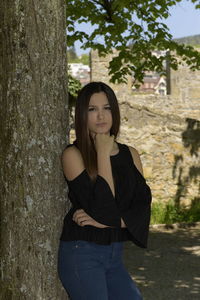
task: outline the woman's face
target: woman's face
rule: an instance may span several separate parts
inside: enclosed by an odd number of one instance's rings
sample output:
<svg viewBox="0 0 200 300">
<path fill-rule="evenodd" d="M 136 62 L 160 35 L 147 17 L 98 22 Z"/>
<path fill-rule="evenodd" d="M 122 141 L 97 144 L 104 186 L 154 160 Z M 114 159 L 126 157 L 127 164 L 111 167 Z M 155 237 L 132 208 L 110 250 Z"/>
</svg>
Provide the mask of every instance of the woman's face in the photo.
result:
<svg viewBox="0 0 200 300">
<path fill-rule="evenodd" d="M 98 92 L 100 93 L 95 93 L 91 96 L 88 109 L 88 129 L 92 136 L 93 136 L 97 133 L 102 133 L 109 134 L 112 126 L 112 115 L 111 110 L 106 94 L 103 92 Z"/>
</svg>

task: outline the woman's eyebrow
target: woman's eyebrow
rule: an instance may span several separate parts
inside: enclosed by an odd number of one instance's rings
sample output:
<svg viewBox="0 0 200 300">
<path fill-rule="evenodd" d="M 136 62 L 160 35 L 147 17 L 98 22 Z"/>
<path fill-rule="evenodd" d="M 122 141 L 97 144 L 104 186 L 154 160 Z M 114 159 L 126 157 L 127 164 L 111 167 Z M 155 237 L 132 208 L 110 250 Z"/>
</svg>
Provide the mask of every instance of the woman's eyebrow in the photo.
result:
<svg viewBox="0 0 200 300">
<path fill-rule="evenodd" d="M 95 105 L 89 105 L 89 107 L 98 107 Z M 108 103 L 106 104 L 101 105 L 103 106 L 111 105 Z"/>
</svg>

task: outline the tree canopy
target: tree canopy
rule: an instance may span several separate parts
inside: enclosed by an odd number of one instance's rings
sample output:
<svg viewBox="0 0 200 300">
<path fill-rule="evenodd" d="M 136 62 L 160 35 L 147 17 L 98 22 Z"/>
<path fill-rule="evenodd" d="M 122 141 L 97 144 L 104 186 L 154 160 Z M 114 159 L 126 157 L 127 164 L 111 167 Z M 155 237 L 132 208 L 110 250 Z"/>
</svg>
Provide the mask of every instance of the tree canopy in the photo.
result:
<svg viewBox="0 0 200 300">
<path fill-rule="evenodd" d="M 80 40 L 83 44 L 82 49 L 90 48 L 98 51 L 101 57 L 113 52 L 113 48 L 117 50 L 117 55 L 115 55 L 109 65 L 109 74 L 112 82 L 126 82 L 126 78 L 128 74 L 134 74 L 135 79 L 141 82 L 146 71 L 155 71 L 161 73 L 166 73 L 163 69 L 163 62 L 168 58 L 171 68 L 176 70 L 181 61 L 187 64 L 191 70 L 196 70 L 200 69 L 200 53 L 191 46 L 177 43 L 172 37 L 167 26 L 164 22 L 170 15 L 170 8 L 183 0 L 181 0 L 107 0 L 67 0 L 67 38 L 69 46 L 73 46 L 76 40 Z M 80 30 L 76 30 L 75 25 L 76 22 L 81 23 L 87 23 L 95 26 L 91 34 Z M 193 2 L 196 8 L 200 8 L 200 0 L 187 0 Z M 152 53 L 158 50 L 166 54 L 158 57 Z"/>
</svg>

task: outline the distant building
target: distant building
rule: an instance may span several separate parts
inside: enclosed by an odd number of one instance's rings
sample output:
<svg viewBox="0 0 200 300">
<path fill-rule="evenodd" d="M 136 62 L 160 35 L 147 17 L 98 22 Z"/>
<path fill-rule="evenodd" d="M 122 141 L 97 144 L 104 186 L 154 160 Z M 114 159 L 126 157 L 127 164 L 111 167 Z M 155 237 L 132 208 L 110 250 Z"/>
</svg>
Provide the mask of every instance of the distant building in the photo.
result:
<svg viewBox="0 0 200 300">
<path fill-rule="evenodd" d="M 155 90 L 155 94 L 166 95 L 167 95 L 167 84 L 166 79 L 163 75 L 162 77 L 160 77 L 158 82 L 154 89 Z"/>
<path fill-rule="evenodd" d="M 167 93 L 167 86 L 166 79 L 164 76 L 160 76 L 158 73 L 154 72 L 146 72 L 146 73 L 143 80 L 144 81 L 143 85 L 142 83 L 138 89 L 137 90 L 133 84 L 132 89 L 134 91 L 148 93 L 153 93 L 162 95 L 166 95 Z"/>
<path fill-rule="evenodd" d="M 136 89 L 133 84 L 132 88 L 133 91 L 148 93 L 153 93 L 162 95 L 166 95 L 167 93 L 167 85 L 166 78 L 165 76 L 161 76 L 159 73 L 151 71 L 147 71 L 149 72 L 145 72 L 145 75 L 143 79 L 143 85 L 142 83 L 138 89 Z M 166 51 L 152 51 L 152 54 L 158 58 L 166 55 Z M 166 69 L 166 61 L 164 61 L 163 64 L 163 69 Z M 134 84 L 134 75 L 133 77 L 133 82 Z"/>
<path fill-rule="evenodd" d="M 70 72 L 72 76 L 79 80 L 83 86 L 88 83 L 90 82 L 90 67 L 81 63 L 69 63 L 70 68 Z"/>
</svg>

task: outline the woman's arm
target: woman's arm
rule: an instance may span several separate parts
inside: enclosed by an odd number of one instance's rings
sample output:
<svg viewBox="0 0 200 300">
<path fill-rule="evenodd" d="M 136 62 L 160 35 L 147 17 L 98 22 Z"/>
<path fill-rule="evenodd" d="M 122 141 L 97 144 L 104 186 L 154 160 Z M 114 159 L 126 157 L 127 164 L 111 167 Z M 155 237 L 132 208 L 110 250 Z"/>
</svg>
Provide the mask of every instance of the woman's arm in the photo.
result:
<svg viewBox="0 0 200 300">
<path fill-rule="evenodd" d="M 139 153 L 138 152 L 136 149 L 130 146 L 129 145 L 129 149 L 131 153 L 132 157 L 133 160 L 135 165 L 141 174 L 143 175 L 143 169 L 142 164 Z M 123 219 L 121 217 L 121 227 L 123 228 L 127 227 Z"/>
<path fill-rule="evenodd" d="M 136 180 L 136 189 L 134 195 L 134 200 L 130 209 L 121 213 L 122 218 L 126 226 L 133 237 L 134 241 L 138 246 L 146 248 L 147 247 L 147 243 L 149 228 L 151 209 L 151 205 L 152 197 L 151 190 L 144 178 L 143 171 L 142 163 L 138 151 L 129 145 L 129 149 L 131 153 L 133 161 L 135 166 L 138 171 L 134 180 Z"/>
<path fill-rule="evenodd" d="M 143 169 L 142 164 L 139 153 L 138 152 L 136 149 L 130 146 L 129 145 L 129 149 L 130 151 L 135 165 L 141 174 L 143 175 Z"/>
<path fill-rule="evenodd" d="M 63 171 L 67 180 L 71 181 L 75 179 L 78 175 L 82 173 L 84 169 L 85 169 L 83 160 L 79 150 L 74 146 L 72 146 L 65 149 L 62 155 L 62 161 Z"/>
</svg>

